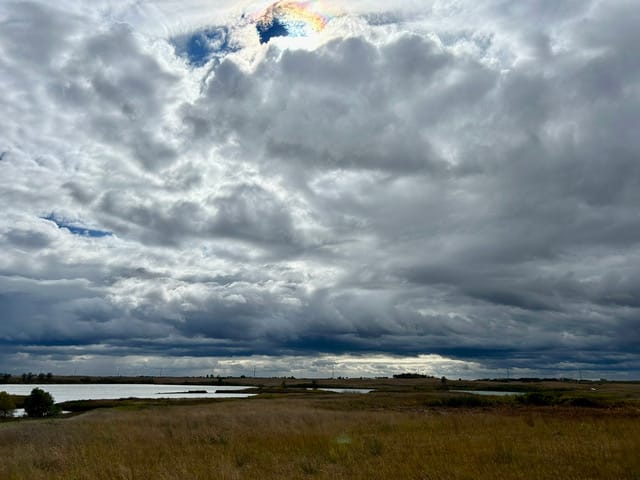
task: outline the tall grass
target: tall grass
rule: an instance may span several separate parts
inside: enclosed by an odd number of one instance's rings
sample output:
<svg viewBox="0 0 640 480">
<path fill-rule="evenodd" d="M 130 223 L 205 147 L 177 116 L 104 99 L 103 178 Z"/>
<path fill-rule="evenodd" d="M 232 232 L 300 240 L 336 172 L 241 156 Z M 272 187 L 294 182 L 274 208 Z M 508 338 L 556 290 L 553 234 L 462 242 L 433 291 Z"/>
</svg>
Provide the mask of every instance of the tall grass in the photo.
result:
<svg viewBox="0 0 640 480">
<path fill-rule="evenodd" d="M 391 400 L 382 408 L 362 411 L 343 396 L 336 404 L 329 399 L 286 398 L 242 400 L 199 405 L 166 406 L 132 410 L 120 409 L 97 410 L 73 418 L 17 422 L 0 425 L 0 480 L 80 479 L 278 479 L 282 478 L 355 479 L 616 479 L 640 480 L 640 415 L 635 409 L 599 410 L 564 407 L 471 409 L 428 408 L 404 404 L 395 412 Z"/>
</svg>

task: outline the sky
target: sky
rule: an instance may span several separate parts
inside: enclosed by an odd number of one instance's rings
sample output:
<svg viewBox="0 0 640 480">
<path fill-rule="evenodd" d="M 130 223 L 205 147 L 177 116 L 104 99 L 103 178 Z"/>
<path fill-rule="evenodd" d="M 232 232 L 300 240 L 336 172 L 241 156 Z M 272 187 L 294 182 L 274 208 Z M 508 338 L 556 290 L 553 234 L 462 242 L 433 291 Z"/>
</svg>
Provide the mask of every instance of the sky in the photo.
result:
<svg viewBox="0 0 640 480">
<path fill-rule="evenodd" d="M 640 55 L 637 39 L 640 14 L 636 0 L 416 0 L 396 3 L 373 0 L 289 2 L 175 0 L 3 1 L 0 9 L 0 371 L 140 375 L 382 376 L 405 372 L 460 378 L 524 376 L 638 379 L 640 375 Z"/>
</svg>

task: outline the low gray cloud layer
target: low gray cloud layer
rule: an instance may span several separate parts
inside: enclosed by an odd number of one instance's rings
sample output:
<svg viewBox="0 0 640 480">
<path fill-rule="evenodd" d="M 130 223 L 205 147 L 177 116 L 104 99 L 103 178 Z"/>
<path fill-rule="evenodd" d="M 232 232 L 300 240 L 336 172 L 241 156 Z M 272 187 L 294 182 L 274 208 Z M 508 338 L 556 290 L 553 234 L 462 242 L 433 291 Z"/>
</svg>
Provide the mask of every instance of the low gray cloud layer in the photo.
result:
<svg viewBox="0 0 640 480">
<path fill-rule="evenodd" d="M 124 359 L 139 367 L 145 357 L 183 373 L 208 371 L 232 356 L 258 359 L 263 371 L 282 370 L 290 358 L 301 364 L 300 373 L 325 373 L 328 358 L 355 374 L 378 374 L 381 357 L 392 371 L 431 363 L 446 371 L 471 375 L 513 368 L 525 374 L 561 375 L 580 369 L 598 376 L 637 377 L 640 322 L 640 162 L 640 57 L 635 40 L 638 21 L 635 2 L 573 1 L 416 1 L 397 11 L 385 11 L 379 2 L 356 2 L 333 19 L 317 39 L 280 39 L 261 46 L 254 31 L 236 17 L 229 25 L 229 49 L 202 66 L 191 65 L 172 42 L 206 28 L 185 15 L 203 7 L 195 0 L 181 13 L 171 1 L 135 5 L 102 3 L 89 13 L 75 0 L 55 8 L 41 2 L 6 2 L 0 6 L 0 132 L 0 201 L 5 209 L 0 225 L 0 370 L 47 369 L 47 363 L 68 371 L 82 364 L 97 371 Z M 233 9 L 221 3 L 216 25 Z M 368 371 L 356 358 L 372 358 Z M 98 238 L 81 231 L 112 233 Z M 166 23 L 149 26 L 151 17 Z"/>
</svg>

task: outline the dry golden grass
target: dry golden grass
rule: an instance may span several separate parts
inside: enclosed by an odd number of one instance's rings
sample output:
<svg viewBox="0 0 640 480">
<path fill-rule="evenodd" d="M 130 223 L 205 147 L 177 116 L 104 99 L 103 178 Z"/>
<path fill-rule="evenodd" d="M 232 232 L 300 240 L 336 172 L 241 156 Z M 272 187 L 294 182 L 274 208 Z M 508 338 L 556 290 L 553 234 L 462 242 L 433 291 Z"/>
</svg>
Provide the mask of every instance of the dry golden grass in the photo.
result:
<svg viewBox="0 0 640 480">
<path fill-rule="evenodd" d="M 383 409 L 358 411 L 345 396 L 334 402 L 326 396 L 322 398 L 283 398 L 230 401 L 200 405 L 165 406 L 130 410 L 98 410 L 72 418 L 13 422 L 0 425 L 0 480 L 79 479 L 278 479 L 282 478 L 381 479 L 591 479 L 640 480 L 640 417 L 636 409 L 604 410 L 569 408 L 500 408 L 468 410 L 393 407 L 391 399 Z"/>
</svg>

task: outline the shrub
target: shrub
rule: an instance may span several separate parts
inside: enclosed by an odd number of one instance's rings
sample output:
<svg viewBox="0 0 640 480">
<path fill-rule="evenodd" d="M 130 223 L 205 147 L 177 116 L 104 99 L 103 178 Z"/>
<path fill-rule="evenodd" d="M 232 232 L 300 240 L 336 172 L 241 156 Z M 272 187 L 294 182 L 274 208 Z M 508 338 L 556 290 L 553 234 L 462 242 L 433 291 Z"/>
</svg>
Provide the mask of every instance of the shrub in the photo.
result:
<svg viewBox="0 0 640 480">
<path fill-rule="evenodd" d="M 443 397 L 442 402 L 443 406 L 449 407 L 460 408 L 467 408 L 480 407 L 487 406 L 490 402 L 489 400 L 480 396 L 474 395 L 462 395 L 464 396 L 459 396 Z"/>
<path fill-rule="evenodd" d="M 14 411 L 16 407 L 12 397 L 6 392 L 2 391 L 0 394 L 0 418 L 8 418 L 13 416 Z"/>
<path fill-rule="evenodd" d="M 603 406 L 602 402 L 598 401 L 598 399 L 591 398 L 582 396 L 578 397 L 570 398 L 565 400 L 566 403 L 572 406 L 579 407 L 590 407 L 595 408 Z"/>
<path fill-rule="evenodd" d="M 550 406 L 558 404 L 558 398 L 553 395 L 541 392 L 531 392 L 524 395 L 519 395 L 516 399 L 518 402 L 526 405 L 541 406 Z"/>
<path fill-rule="evenodd" d="M 426 405 L 433 407 L 462 408 L 466 408 L 487 407 L 499 404 L 499 400 L 488 397 L 482 397 L 482 396 L 467 394 L 469 395 L 445 396 L 441 396 L 427 400 Z"/>
<path fill-rule="evenodd" d="M 39 388 L 34 388 L 29 396 L 25 399 L 24 404 L 25 411 L 29 417 L 42 417 L 51 415 L 57 413 L 53 398 L 51 394 Z"/>
</svg>

